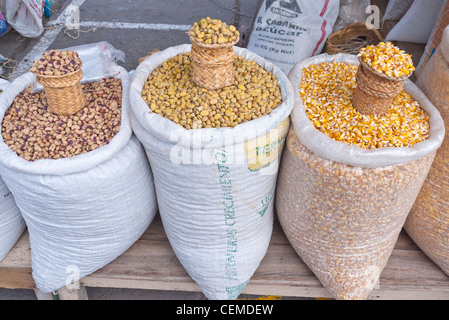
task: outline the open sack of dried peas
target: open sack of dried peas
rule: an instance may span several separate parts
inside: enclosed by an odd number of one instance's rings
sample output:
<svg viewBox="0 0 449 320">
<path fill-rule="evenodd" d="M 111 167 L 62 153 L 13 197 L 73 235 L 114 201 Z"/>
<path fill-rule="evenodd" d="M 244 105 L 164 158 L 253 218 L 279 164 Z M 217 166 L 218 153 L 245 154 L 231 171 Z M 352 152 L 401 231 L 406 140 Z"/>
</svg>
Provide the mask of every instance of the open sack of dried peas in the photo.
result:
<svg viewBox="0 0 449 320">
<path fill-rule="evenodd" d="M 448 136 L 449 112 L 448 104 L 449 100 L 449 27 L 446 27 L 440 44 L 432 57 L 422 69 L 416 83 L 437 108 L 445 121 L 446 129 L 446 138 L 438 151 L 429 174 L 407 219 L 404 228 L 413 240 L 448 276 L 449 274 L 449 168 L 449 140 Z"/>
<path fill-rule="evenodd" d="M 0 261 L 6 256 L 20 237 L 25 229 L 26 226 L 19 209 L 16 204 L 14 198 L 4 182 L 0 177 Z M 0 95 L 10 84 L 10 82 L 2 79 L 0 79 Z"/>
<path fill-rule="evenodd" d="M 88 57 L 75 49 L 65 50 L 50 50 L 34 61 L 31 71 L 14 80 L 0 98 L 1 137 L 0 142 L 0 173 L 16 201 L 26 223 L 30 236 L 33 277 L 38 288 L 44 292 L 54 291 L 101 268 L 116 258 L 131 246 L 149 226 L 157 210 L 151 170 L 142 145 L 132 133 L 129 117 L 129 92 L 130 78 L 128 72 L 114 63 L 108 64 L 105 73 L 97 73 L 97 79 L 82 80 L 82 61 Z M 35 91 L 36 81 L 44 85 L 44 90 Z M 71 109 L 67 105 L 75 101 L 82 103 L 69 105 L 79 110 Z M 78 78 L 61 78 L 60 74 Z"/>
<path fill-rule="evenodd" d="M 276 210 L 283 229 L 294 249 L 335 299 L 367 299 L 374 288 L 390 256 L 403 225 L 433 162 L 436 150 L 440 147 L 444 137 L 444 123 L 438 111 L 419 89 L 408 78 L 403 85 L 403 89 L 393 98 L 385 113 L 376 115 L 360 112 L 354 107 L 353 100 L 356 90 L 363 87 L 356 82 L 359 63 L 357 56 L 343 54 L 331 55 L 324 54 L 299 62 L 288 75 L 295 89 L 295 105 L 292 114 L 292 125 L 287 141 L 280 170 L 276 198 Z M 407 59 L 403 54 L 383 43 L 372 49 L 379 57 L 371 64 L 389 72 L 390 52 L 394 52 L 396 59 Z M 403 68 L 409 64 L 399 60 L 397 64 Z M 367 99 L 362 108 L 374 100 Z"/>
<path fill-rule="evenodd" d="M 154 53 L 140 64 L 136 70 L 131 84 L 130 97 L 133 114 L 132 121 L 133 130 L 144 146 L 154 174 L 155 186 L 160 213 L 166 233 L 176 255 L 186 270 L 208 299 L 236 299 L 247 284 L 265 255 L 271 237 L 273 222 L 273 202 L 280 157 L 289 126 L 289 115 L 293 106 L 293 90 L 286 76 L 270 62 L 245 49 L 231 46 L 231 50 L 225 49 L 229 59 L 224 66 L 203 66 L 199 55 L 213 56 L 213 52 L 202 52 L 193 39 L 192 45 L 185 44 Z M 210 85 L 216 86 L 221 75 L 227 81 L 226 75 L 230 69 L 233 78 L 226 86 L 214 89 L 204 88 Z M 224 58 L 220 55 L 210 59 L 216 63 Z M 209 39 L 203 32 L 202 40 Z M 210 73 L 218 76 L 210 78 Z"/>
</svg>

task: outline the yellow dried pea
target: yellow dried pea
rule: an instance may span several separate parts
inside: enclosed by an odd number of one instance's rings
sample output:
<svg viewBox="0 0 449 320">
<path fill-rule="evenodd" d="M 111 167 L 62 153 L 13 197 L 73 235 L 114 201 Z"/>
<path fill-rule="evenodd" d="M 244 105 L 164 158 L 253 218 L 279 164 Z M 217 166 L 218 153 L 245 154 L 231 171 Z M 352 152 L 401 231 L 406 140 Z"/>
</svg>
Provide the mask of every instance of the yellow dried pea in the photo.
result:
<svg viewBox="0 0 449 320">
<path fill-rule="evenodd" d="M 409 76 L 415 69 L 411 55 L 404 52 L 390 42 L 382 42 L 376 45 L 370 45 L 363 48 L 359 51 L 358 56 L 361 60 L 363 62 L 370 66 L 373 70 L 391 77 L 402 78 L 400 77 Z"/>
<path fill-rule="evenodd" d="M 403 90 L 394 100 L 388 112 L 382 116 L 372 115 L 361 115 L 352 105 L 352 94 L 356 87 L 355 75 L 357 71 L 357 66 L 334 61 L 330 63 L 324 63 L 310 66 L 303 70 L 300 88 L 300 94 L 307 116 L 317 129 L 326 134 L 334 140 L 356 145 L 368 149 L 387 147 L 408 147 L 425 140 L 429 137 L 430 131 L 429 117 L 416 100 Z"/>
<path fill-rule="evenodd" d="M 191 28 L 190 27 L 189 33 L 195 40 L 201 43 L 208 44 L 222 44 L 235 42 L 239 38 L 239 33 L 234 26 L 230 25 L 230 26 L 218 19 L 212 19 L 209 17 L 202 19 L 199 22 L 195 22 Z"/>
<path fill-rule="evenodd" d="M 235 54 L 233 63 L 235 74 L 235 80 L 234 84 L 221 89 L 211 90 L 200 87 L 193 82 L 191 75 L 191 64 L 190 51 L 167 60 L 150 74 L 141 93 L 144 100 L 152 111 L 170 120 L 187 129 L 230 127 L 255 119 L 268 114 L 282 103 L 281 91 L 276 78 L 272 73 L 265 70 L 254 62 L 247 60 Z"/>
</svg>

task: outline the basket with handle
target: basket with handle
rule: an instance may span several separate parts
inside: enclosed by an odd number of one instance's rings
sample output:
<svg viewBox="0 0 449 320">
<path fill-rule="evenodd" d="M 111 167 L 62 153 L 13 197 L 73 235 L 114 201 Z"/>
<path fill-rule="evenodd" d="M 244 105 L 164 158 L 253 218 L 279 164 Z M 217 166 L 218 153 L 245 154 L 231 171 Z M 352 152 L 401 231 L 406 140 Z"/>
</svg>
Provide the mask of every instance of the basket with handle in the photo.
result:
<svg viewBox="0 0 449 320">
<path fill-rule="evenodd" d="M 366 22 L 358 22 L 349 25 L 346 27 L 331 34 L 326 41 L 325 48 L 325 52 L 331 55 L 340 53 L 357 54 L 362 47 L 369 45 L 376 44 L 384 40 L 380 31 L 375 28 L 368 28 Z"/>
</svg>

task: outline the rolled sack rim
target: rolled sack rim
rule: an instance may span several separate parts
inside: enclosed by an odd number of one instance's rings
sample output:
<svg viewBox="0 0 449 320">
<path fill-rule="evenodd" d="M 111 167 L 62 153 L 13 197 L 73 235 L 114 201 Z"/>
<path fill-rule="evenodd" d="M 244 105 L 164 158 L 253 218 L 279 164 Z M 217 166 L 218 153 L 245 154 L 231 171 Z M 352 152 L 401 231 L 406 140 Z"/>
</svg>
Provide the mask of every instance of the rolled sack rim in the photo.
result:
<svg viewBox="0 0 449 320">
<path fill-rule="evenodd" d="M 130 91 L 130 98 L 133 120 L 137 121 L 147 133 L 159 140 L 167 143 L 189 148 L 198 148 L 203 149 L 224 147 L 245 142 L 266 134 L 278 126 L 289 117 L 293 109 L 294 101 L 293 87 L 285 74 L 276 66 L 267 60 L 246 49 L 238 47 L 233 48 L 236 54 L 253 61 L 266 70 L 273 73 L 278 80 L 281 90 L 283 102 L 269 114 L 238 125 L 233 128 L 226 127 L 220 128 L 213 128 L 187 129 L 162 116 L 152 112 L 141 96 L 144 85 L 150 74 L 166 60 L 180 54 L 191 52 L 191 44 L 182 44 L 154 53 L 143 61 L 136 69 L 131 82 Z M 231 132 L 232 141 L 230 141 L 228 132 Z M 191 141 L 195 141 L 192 147 Z"/>
<path fill-rule="evenodd" d="M 64 175 L 82 172 L 86 171 L 103 163 L 115 157 L 128 143 L 132 135 L 132 130 L 130 122 L 129 105 L 129 93 L 130 77 L 126 69 L 117 65 L 113 65 L 109 71 L 115 73 L 113 77 L 121 79 L 122 91 L 121 119 L 120 128 L 117 134 L 107 144 L 87 153 L 81 154 L 66 158 L 56 159 L 41 159 L 33 161 L 28 161 L 22 158 L 9 148 L 0 134 L 0 172 L 2 167 L 15 171 L 29 174 L 50 175 Z M 0 96 L 0 126 L 2 125 L 3 119 L 6 112 L 12 104 L 15 97 L 36 82 L 36 77 L 32 72 L 28 72 L 14 80 L 8 88 Z"/>
<path fill-rule="evenodd" d="M 430 134 L 429 138 L 410 147 L 387 147 L 375 149 L 364 149 L 356 145 L 351 145 L 347 143 L 334 140 L 316 128 L 306 115 L 299 91 L 302 75 L 302 70 L 314 64 L 336 61 L 359 65 L 359 61 L 356 55 L 346 54 L 329 55 L 325 53 L 320 55 L 306 59 L 298 63 L 293 67 L 288 76 L 294 88 L 295 96 L 295 104 L 291 116 L 295 134 L 301 143 L 316 155 L 325 159 L 358 167 L 377 168 L 402 164 L 418 160 L 435 152 L 441 147 L 445 136 L 445 125 L 440 113 L 424 94 L 411 80 L 407 79 L 404 84 L 404 90 L 411 95 L 429 115 L 430 130 Z"/>
</svg>

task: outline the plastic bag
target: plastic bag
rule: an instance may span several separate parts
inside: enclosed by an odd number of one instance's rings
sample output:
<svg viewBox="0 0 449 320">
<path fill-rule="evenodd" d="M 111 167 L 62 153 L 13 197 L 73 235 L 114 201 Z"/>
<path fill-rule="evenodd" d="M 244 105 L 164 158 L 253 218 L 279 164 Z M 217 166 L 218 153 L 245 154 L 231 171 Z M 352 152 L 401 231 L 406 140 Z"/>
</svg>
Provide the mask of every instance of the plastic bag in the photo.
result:
<svg viewBox="0 0 449 320">
<path fill-rule="evenodd" d="M 43 13 L 43 0 L 14 0 L 6 2 L 6 18 L 9 24 L 19 33 L 23 36 L 29 38 L 35 38 L 41 35 L 43 31 L 42 15 Z"/>
<path fill-rule="evenodd" d="M 305 114 L 298 89 L 302 78 L 302 70 L 310 65 L 334 60 L 358 65 L 358 60 L 356 56 L 341 54 L 331 56 L 325 54 L 305 60 L 296 65 L 288 75 L 295 89 L 295 105 L 292 115 L 292 124 L 283 158 L 278 180 L 278 187 L 276 195 L 276 211 L 282 227 L 293 248 L 335 298 L 340 299 L 364 299 L 368 298 L 389 258 L 411 207 L 428 173 L 436 151 L 440 146 L 444 137 L 444 125 L 440 114 L 413 83 L 407 81 L 405 89 L 429 114 L 432 128 L 430 138 L 414 148 L 389 148 L 366 150 L 333 140 L 315 128 Z M 422 151 L 417 154 L 416 147 Z"/>
<path fill-rule="evenodd" d="M 83 75 L 81 82 L 89 82 L 98 80 L 104 77 L 114 76 L 117 69 L 114 67 L 118 61 L 125 61 L 125 56 L 124 52 L 113 47 L 112 45 L 105 41 L 100 42 L 98 42 L 65 48 L 59 50 L 72 50 L 78 52 L 79 55 L 83 63 L 82 67 Z M 44 52 L 38 52 L 30 58 L 33 61 L 41 57 Z M 42 85 L 36 82 L 34 86 L 33 90 L 38 91 L 43 89 Z"/>
<path fill-rule="evenodd" d="M 273 200 L 280 158 L 289 125 L 289 117 L 293 104 L 293 93 L 291 85 L 281 70 L 264 59 L 245 49 L 234 47 L 235 53 L 257 63 L 277 77 L 282 93 L 283 103 L 266 116 L 241 124 L 233 128 L 216 128 L 187 130 L 171 121 L 151 112 L 141 95 L 145 82 L 153 70 L 168 59 L 180 53 L 190 52 L 191 46 L 186 44 L 170 48 L 152 55 L 141 63 L 136 70 L 132 82 L 130 96 L 133 113 L 132 124 L 135 133 L 144 146 L 153 171 L 160 213 L 167 236 L 180 262 L 208 299 L 236 299 L 249 281 L 265 254 L 271 238 L 273 223 Z M 263 147 L 269 148 L 269 152 L 257 151 Z"/>
<path fill-rule="evenodd" d="M 327 0 L 311 1 L 305 0 L 283 1 L 276 0 L 274 1 L 265 0 L 262 4 L 255 20 L 254 26 L 247 47 L 251 51 L 256 53 L 280 67 L 286 75 L 296 63 L 311 56 L 321 53 L 327 39 L 331 33 L 336 20 L 339 14 L 339 0 Z"/>
<path fill-rule="evenodd" d="M 371 2 L 370 0 L 340 0 L 340 4 L 339 15 L 334 25 L 333 32 L 343 29 L 347 26 L 354 23 L 358 22 L 365 21 L 368 15 L 367 15 L 366 11 Z"/>
<path fill-rule="evenodd" d="M 0 172 L 17 203 L 27 224 L 30 236 L 33 277 L 38 288 L 43 292 L 51 292 L 71 283 L 101 268 L 116 258 L 129 248 L 143 233 L 152 221 L 157 211 L 157 206 L 151 170 L 142 145 L 132 133 L 129 117 L 129 92 L 130 78 L 125 69 L 115 66 L 109 72 L 122 80 L 122 109 L 120 130 L 108 144 L 90 152 L 67 158 L 54 160 L 44 159 L 31 162 L 21 158 L 0 139 Z M 15 80 L 0 97 L 0 122 L 16 96 L 35 82 L 35 74 L 26 73 Z"/>
<path fill-rule="evenodd" d="M 446 125 L 446 138 L 438 151 L 431 169 L 420 193 L 408 217 L 404 228 L 413 240 L 448 276 L 449 274 L 449 174 L 448 166 L 449 158 L 449 89 L 448 85 L 449 77 L 449 27 L 445 28 L 441 43 L 432 58 L 426 65 L 416 83 L 439 110 L 442 115 Z"/>
</svg>

